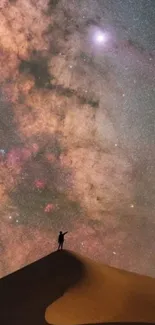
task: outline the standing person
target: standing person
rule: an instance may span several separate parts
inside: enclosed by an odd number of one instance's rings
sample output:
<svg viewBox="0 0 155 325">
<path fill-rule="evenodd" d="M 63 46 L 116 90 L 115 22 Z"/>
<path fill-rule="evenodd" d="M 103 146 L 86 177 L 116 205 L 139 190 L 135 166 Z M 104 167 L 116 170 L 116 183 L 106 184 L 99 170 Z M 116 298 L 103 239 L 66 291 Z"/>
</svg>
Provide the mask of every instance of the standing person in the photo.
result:
<svg viewBox="0 0 155 325">
<path fill-rule="evenodd" d="M 67 232 L 69 231 L 62 233 L 62 231 L 60 231 L 58 238 L 58 242 L 59 246 L 58 244 L 58 250 L 62 250 L 63 248 L 64 238 L 65 234 L 69 233 Z"/>
</svg>

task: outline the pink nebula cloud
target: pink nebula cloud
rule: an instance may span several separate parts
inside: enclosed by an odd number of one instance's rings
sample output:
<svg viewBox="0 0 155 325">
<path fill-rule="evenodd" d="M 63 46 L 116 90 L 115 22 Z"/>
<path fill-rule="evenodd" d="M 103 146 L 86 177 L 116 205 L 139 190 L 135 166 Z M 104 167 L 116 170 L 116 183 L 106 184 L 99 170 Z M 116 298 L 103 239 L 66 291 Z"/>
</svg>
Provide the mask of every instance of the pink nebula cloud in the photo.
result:
<svg viewBox="0 0 155 325">
<path fill-rule="evenodd" d="M 47 204 L 44 210 L 44 212 L 50 213 L 48 212 L 50 212 L 54 209 L 54 205 L 50 203 L 48 204 Z"/>
<path fill-rule="evenodd" d="M 43 190 L 44 189 L 46 184 L 44 180 L 38 179 L 34 182 L 35 188 L 36 188 L 40 190 Z"/>
</svg>

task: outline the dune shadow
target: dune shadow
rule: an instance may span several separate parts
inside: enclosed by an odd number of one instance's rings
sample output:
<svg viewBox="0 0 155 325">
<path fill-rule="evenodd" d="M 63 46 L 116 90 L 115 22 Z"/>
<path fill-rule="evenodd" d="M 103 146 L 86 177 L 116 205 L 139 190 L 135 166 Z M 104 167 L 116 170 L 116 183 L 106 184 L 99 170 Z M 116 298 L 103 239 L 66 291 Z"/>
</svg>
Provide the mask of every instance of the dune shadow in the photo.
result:
<svg viewBox="0 0 155 325">
<path fill-rule="evenodd" d="M 59 251 L 51 254 L 1 279 L 0 280 L 0 324 L 7 325 L 9 324 L 14 325 L 47 325 L 45 318 L 45 311 L 48 305 L 49 305 L 64 294 L 67 290 L 81 280 L 85 273 L 84 265 L 71 253 L 65 250 L 61 252 Z"/>
</svg>

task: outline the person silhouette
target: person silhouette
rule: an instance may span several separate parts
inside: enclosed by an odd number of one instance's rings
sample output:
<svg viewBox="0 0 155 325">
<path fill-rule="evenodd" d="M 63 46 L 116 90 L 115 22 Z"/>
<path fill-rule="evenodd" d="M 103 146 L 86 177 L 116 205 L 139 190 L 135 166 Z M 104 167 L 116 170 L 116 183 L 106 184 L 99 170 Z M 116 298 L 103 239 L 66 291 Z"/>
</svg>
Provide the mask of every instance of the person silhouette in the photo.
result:
<svg viewBox="0 0 155 325">
<path fill-rule="evenodd" d="M 59 234 L 58 238 L 58 242 L 59 246 L 58 244 L 58 250 L 62 250 L 63 249 L 64 239 L 65 234 L 69 233 L 67 232 L 69 231 L 62 233 L 62 231 L 60 231 Z"/>
</svg>

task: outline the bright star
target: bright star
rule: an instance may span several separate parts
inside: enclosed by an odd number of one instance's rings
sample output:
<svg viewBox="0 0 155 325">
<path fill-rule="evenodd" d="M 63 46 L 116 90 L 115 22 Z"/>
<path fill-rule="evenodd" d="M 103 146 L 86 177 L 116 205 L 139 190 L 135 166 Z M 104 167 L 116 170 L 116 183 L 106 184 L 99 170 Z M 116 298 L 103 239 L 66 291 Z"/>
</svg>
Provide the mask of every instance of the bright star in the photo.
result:
<svg viewBox="0 0 155 325">
<path fill-rule="evenodd" d="M 5 153 L 5 150 L 4 149 L 0 149 L 0 155 L 1 153 L 4 157 Z"/>
<path fill-rule="evenodd" d="M 101 44 L 105 43 L 107 40 L 107 34 L 106 33 L 101 31 L 97 31 L 94 36 L 95 42 Z"/>
<path fill-rule="evenodd" d="M 103 34 L 99 34 L 96 36 L 96 40 L 100 43 L 103 42 L 105 38 Z"/>
</svg>

